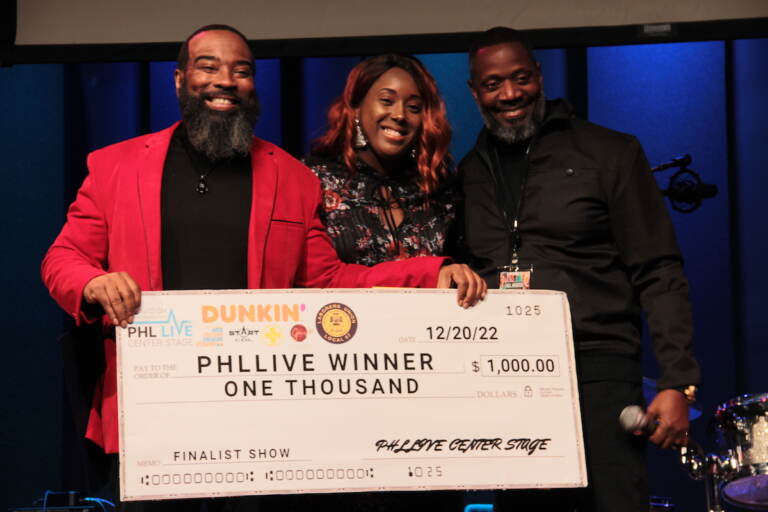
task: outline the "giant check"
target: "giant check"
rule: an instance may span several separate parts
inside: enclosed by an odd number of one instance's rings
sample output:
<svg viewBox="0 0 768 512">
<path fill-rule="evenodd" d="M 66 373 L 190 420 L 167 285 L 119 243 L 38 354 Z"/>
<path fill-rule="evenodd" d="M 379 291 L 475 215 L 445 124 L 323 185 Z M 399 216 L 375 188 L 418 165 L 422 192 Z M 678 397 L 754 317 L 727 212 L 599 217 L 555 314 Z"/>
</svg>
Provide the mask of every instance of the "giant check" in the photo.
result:
<svg viewBox="0 0 768 512">
<path fill-rule="evenodd" d="M 118 330 L 121 497 L 125 500 L 273 493 L 390 490 L 579 487 L 587 484 L 568 304 L 564 293 L 545 291 L 490 291 L 485 302 L 466 310 L 457 307 L 454 290 L 302 290 L 215 292 L 144 292 L 141 312 L 131 326 Z"/>
</svg>

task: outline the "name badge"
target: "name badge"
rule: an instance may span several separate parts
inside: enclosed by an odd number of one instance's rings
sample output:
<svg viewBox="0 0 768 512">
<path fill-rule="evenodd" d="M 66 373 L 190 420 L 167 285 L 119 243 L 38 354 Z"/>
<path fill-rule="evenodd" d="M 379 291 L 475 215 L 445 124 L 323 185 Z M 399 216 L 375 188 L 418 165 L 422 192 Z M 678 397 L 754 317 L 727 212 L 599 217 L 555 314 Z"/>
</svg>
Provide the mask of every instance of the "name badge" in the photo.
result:
<svg viewBox="0 0 768 512">
<path fill-rule="evenodd" d="M 520 289 L 525 290 L 530 289 L 531 275 L 533 271 L 533 265 L 516 264 L 498 267 L 499 275 L 499 289 Z"/>
</svg>

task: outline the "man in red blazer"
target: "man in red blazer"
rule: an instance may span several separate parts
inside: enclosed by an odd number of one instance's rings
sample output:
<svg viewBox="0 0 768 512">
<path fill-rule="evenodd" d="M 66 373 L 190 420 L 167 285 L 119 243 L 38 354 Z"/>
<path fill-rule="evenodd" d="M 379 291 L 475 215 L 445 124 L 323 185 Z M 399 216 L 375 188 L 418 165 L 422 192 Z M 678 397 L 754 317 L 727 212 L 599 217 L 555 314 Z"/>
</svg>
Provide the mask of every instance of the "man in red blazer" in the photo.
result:
<svg viewBox="0 0 768 512">
<path fill-rule="evenodd" d="M 211 25 L 194 32 L 183 45 L 174 78 L 184 121 L 156 133 L 131 139 L 94 152 L 88 156 L 89 173 L 68 213 L 66 224 L 44 258 L 41 275 L 53 298 L 79 323 L 103 320 L 105 334 L 103 344 L 105 368 L 94 395 L 86 435 L 110 454 L 118 451 L 115 348 L 110 327 L 129 324 L 140 306 L 141 290 L 212 288 L 368 287 L 373 286 L 438 287 L 459 286 L 458 303 L 466 307 L 485 295 L 485 282 L 463 265 L 448 264 L 444 258 L 426 257 L 368 267 L 344 264 L 338 258 L 318 216 L 321 195 L 318 181 L 310 171 L 280 148 L 252 136 L 252 129 L 259 112 L 255 93 L 253 58 L 244 36 L 230 26 Z"/>
</svg>

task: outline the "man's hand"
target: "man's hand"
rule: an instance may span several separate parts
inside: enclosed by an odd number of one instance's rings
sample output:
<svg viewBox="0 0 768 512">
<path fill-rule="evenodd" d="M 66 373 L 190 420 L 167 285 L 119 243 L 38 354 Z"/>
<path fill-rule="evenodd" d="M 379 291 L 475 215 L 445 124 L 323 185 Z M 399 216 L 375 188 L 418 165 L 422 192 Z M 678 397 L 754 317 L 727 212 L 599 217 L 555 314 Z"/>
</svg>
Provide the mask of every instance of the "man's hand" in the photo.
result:
<svg viewBox="0 0 768 512">
<path fill-rule="evenodd" d="M 658 427 L 649 440 L 663 448 L 678 448 L 686 444 L 688 439 L 689 419 L 688 402 L 682 393 L 673 389 L 667 389 L 659 392 L 647 409 L 647 413 L 653 418 L 658 420 Z"/>
<path fill-rule="evenodd" d="M 117 272 L 102 275 L 91 279 L 83 289 L 83 298 L 88 304 L 100 304 L 115 326 L 126 327 L 129 323 L 133 322 L 134 316 L 138 311 L 141 300 L 141 291 L 139 286 L 127 272 Z"/>
<path fill-rule="evenodd" d="M 438 278 L 437 288 L 449 288 L 455 284 L 457 288 L 457 301 L 460 306 L 466 308 L 474 305 L 480 300 L 485 298 L 487 290 L 487 285 L 485 281 L 465 264 L 452 264 L 441 267 Z"/>
</svg>

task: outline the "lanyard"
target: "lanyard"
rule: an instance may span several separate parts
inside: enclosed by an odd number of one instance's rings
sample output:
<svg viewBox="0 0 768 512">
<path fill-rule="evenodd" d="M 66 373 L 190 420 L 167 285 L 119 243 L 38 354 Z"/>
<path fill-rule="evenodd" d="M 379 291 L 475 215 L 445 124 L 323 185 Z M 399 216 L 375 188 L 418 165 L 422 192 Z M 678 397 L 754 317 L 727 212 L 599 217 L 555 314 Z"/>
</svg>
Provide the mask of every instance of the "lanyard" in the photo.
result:
<svg viewBox="0 0 768 512">
<path fill-rule="evenodd" d="M 519 220 L 527 182 L 528 169 L 530 165 L 529 158 L 529 154 L 533 144 L 533 137 L 525 149 L 524 155 L 525 167 L 521 181 L 520 194 L 519 198 L 515 207 L 514 216 L 510 221 L 509 216 L 511 198 L 508 196 L 508 188 L 505 181 L 497 147 L 493 146 L 494 168 L 492 175 L 496 178 L 497 192 L 497 204 L 501 211 L 509 231 L 511 249 L 512 251 L 510 262 L 511 266 L 519 264 L 519 252 L 521 244 L 521 239 L 519 227 Z"/>
</svg>

